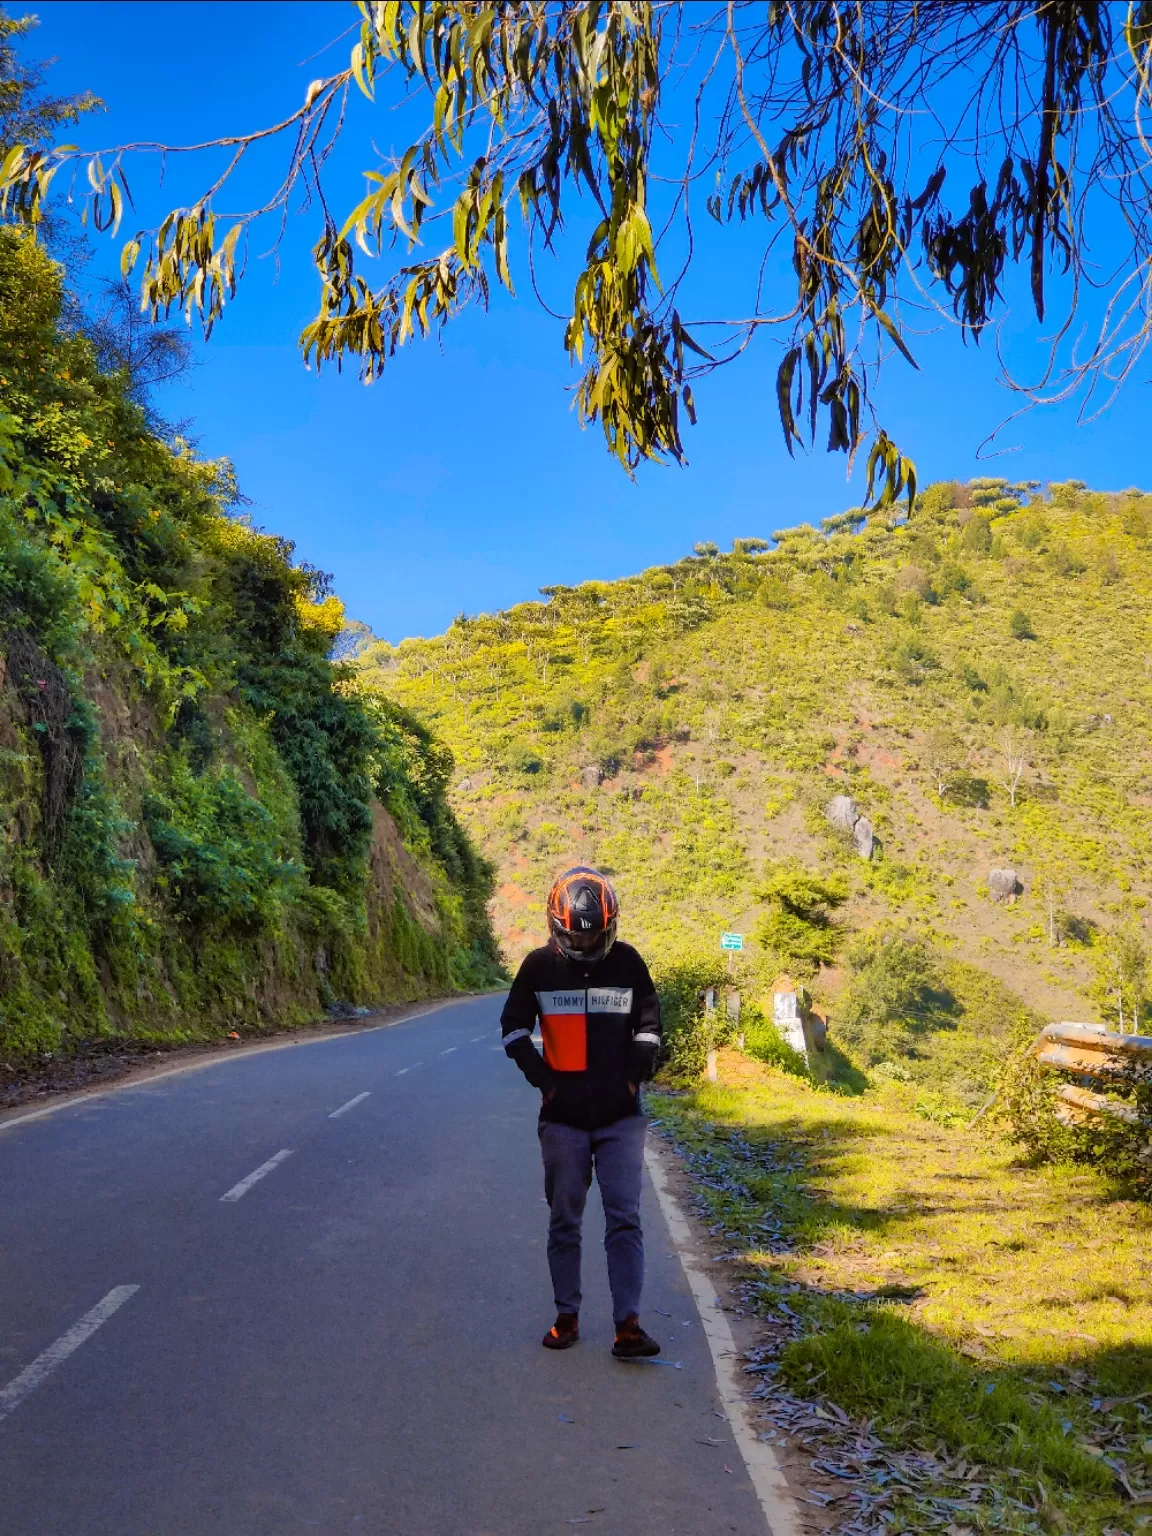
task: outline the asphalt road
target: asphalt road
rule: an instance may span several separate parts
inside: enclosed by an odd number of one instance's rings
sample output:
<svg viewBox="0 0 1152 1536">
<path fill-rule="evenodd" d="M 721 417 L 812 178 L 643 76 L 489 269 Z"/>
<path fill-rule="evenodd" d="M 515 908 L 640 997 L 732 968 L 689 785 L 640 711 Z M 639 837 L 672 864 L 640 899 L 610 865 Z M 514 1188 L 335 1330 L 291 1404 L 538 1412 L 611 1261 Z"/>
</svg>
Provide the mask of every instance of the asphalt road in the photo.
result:
<svg viewBox="0 0 1152 1536">
<path fill-rule="evenodd" d="M 643 1317 L 674 1366 L 623 1365 L 610 1358 L 611 1324 L 595 1191 L 586 1220 L 584 1339 L 566 1354 L 543 1351 L 538 1340 L 552 1319 L 534 1095 L 498 1046 L 500 997 L 465 1001 L 389 1028 L 235 1058 L 68 1106 L 49 1117 L 0 1129 L 0 1530 L 4 1536 L 277 1536 L 314 1531 L 399 1536 L 526 1536 L 579 1529 L 608 1536 L 767 1536 L 762 1513 L 717 1396 L 713 1366 L 689 1290 L 651 1189 L 644 1194 L 649 1276 Z"/>
</svg>

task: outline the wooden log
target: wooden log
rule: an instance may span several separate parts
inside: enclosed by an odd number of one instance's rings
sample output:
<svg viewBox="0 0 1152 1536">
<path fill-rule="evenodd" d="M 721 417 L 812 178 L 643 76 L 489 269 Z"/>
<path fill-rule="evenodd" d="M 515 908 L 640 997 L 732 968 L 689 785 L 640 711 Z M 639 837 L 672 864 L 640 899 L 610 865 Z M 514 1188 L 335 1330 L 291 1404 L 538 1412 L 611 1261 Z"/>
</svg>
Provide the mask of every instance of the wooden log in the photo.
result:
<svg viewBox="0 0 1152 1536">
<path fill-rule="evenodd" d="M 1103 1026 L 1068 1022 L 1045 1025 L 1032 1048 L 1042 1066 L 1092 1077 L 1134 1081 L 1152 1081 L 1152 1037 L 1109 1032 Z"/>
<path fill-rule="evenodd" d="M 1041 1039 L 1052 1043 L 1079 1046 L 1094 1050 L 1145 1058 L 1152 1064 L 1152 1036 L 1108 1032 L 1103 1026 L 1078 1023 L 1054 1023 L 1046 1026 L 1041 1033 Z"/>
<path fill-rule="evenodd" d="M 1145 1120 L 1133 1106 L 1108 1099 L 1104 1096 L 1067 1083 L 1059 1091 L 1060 1105 L 1057 1110 L 1058 1114 L 1066 1107 L 1070 1113 L 1068 1118 L 1077 1120 L 1098 1115 L 1105 1115 L 1135 1126 L 1152 1125 L 1152 1121 Z"/>
<path fill-rule="evenodd" d="M 1085 1075 L 1124 1078 L 1130 1075 L 1133 1065 L 1132 1058 L 1109 1053 L 1102 1049 L 1097 1051 L 1058 1044 L 1049 1044 L 1042 1041 L 1037 1052 L 1037 1057 L 1041 1065 L 1055 1069 L 1079 1073 Z"/>
</svg>

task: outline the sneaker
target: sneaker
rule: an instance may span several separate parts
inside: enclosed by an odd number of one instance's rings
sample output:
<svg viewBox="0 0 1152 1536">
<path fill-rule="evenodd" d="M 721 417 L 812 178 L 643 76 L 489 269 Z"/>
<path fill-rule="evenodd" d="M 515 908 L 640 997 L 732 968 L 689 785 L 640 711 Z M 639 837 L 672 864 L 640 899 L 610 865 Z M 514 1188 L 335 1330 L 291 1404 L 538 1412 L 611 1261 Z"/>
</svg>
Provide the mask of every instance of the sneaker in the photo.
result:
<svg viewBox="0 0 1152 1536">
<path fill-rule="evenodd" d="M 612 1350 L 613 1357 L 624 1359 L 631 1359 L 655 1356 L 660 1353 L 662 1346 L 641 1327 L 636 1314 L 631 1314 L 617 1325 L 615 1340 Z"/>
<path fill-rule="evenodd" d="M 543 1346 L 550 1349 L 561 1350 L 569 1348 L 579 1340 L 578 1314 L 560 1313 L 551 1329 L 545 1334 L 542 1340 Z"/>
</svg>

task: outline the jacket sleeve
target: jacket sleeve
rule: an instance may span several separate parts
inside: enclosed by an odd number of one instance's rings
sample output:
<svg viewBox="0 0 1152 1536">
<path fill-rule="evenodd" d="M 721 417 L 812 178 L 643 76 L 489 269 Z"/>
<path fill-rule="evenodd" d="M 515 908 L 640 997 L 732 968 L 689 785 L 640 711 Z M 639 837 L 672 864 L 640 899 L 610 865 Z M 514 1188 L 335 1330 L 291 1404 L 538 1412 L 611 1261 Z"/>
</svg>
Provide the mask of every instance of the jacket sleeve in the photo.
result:
<svg viewBox="0 0 1152 1536">
<path fill-rule="evenodd" d="M 532 1036 L 538 1017 L 538 1007 L 535 991 L 532 986 L 528 960 L 522 963 L 510 990 L 501 1015 L 503 1042 L 506 1053 L 518 1066 L 531 1085 L 545 1092 L 554 1082 L 553 1074 L 534 1044 Z"/>
<path fill-rule="evenodd" d="M 635 1080 L 638 1084 L 651 1078 L 662 1039 L 662 1026 L 660 1001 L 647 966 L 638 956 L 639 971 L 633 1017 L 633 1068 L 636 1075 Z"/>
</svg>

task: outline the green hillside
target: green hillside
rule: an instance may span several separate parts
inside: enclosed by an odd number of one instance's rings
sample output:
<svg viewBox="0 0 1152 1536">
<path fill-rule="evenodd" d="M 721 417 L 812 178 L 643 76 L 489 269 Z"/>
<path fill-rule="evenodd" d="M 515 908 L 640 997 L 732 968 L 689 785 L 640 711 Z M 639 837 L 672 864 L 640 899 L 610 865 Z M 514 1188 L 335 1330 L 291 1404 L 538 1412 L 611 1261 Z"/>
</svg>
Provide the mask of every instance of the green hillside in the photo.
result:
<svg viewBox="0 0 1152 1536">
<path fill-rule="evenodd" d="M 459 764 L 451 803 L 499 870 L 495 925 L 511 959 L 540 940 L 545 889 L 556 869 L 580 859 L 611 869 L 621 891 L 625 931 L 665 964 L 698 955 L 714 967 L 723 928 L 752 937 L 741 973 L 747 994 L 763 991 L 779 965 L 799 972 L 831 1007 L 834 1036 L 879 1073 L 945 1075 L 951 1092 L 972 1103 L 992 1077 L 1006 1034 L 1038 1017 L 1135 1019 L 1145 990 L 1140 916 L 1152 879 L 1152 683 L 1147 609 L 1152 591 L 1152 495 L 1097 492 L 1076 482 L 1040 489 L 987 480 L 929 487 L 909 520 L 867 520 L 859 511 L 737 542 L 729 553 L 704 544 L 683 560 L 618 582 L 543 589 L 544 601 L 455 622 L 443 636 L 366 647 L 362 673 L 446 740 Z M 828 801 L 847 793 L 873 825 L 877 847 L 867 862 L 825 815 Z M 1019 893 L 997 903 L 987 889 L 991 870 L 1015 869 Z"/>
<path fill-rule="evenodd" d="M 444 801 L 452 758 L 397 706 L 365 694 L 350 671 L 328 660 L 344 614 L 322 574 L 294 562 L 291 546 L 237 515 L 231 471 L 155 434 L 127 371 L 102 372 L 83 329 L 62 328 L 62 272 L 24 234 L 0 228 L 0 1083 L 44 1059 L 130 1040 L 162 1043 L 314 1018 L 333 1005 L 403 998 L 486 980 L 496 969 L 485 909 L 491 878 Z"/>
</svg>

